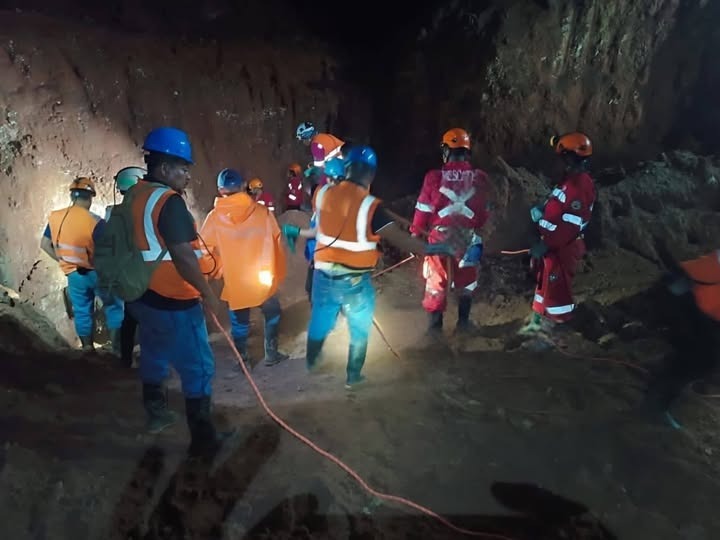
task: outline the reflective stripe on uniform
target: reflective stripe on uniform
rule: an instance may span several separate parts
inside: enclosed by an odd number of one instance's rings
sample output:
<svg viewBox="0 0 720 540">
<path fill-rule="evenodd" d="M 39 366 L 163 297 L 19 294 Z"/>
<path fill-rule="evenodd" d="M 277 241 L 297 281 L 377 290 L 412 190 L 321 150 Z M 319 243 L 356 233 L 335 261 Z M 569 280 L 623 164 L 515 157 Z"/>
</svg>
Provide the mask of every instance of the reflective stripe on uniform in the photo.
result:
<svg viewBox="0 0 720 540">
<path fill-rule="evenodd" d="M 566 196 L 565 192 L 558 188 L 554 188 L 552 191 L 551 196 L 556 197 L 561 203 L 565 203 L 566 201 Z"/>
<path fill-rule="evenodd" d="M 161 260 L 160 257 L 163 249 L 155 232 L 155 228 L 152 217 L 154 210 L 160 199 L 170 188 L 155 188 L 149 197 L 146 203 L 143 216 L 143 225 L 146 238 L 148 245 L 148 249 L 142 251 L 143 260 L 147 262 L 160 260 L 165 261 L 171 261 L 172 257 L 167 249 Z M 201 258 L 203 254 L 202 250 L 194 250 L 196 257 Z"/>
<path fill-rule="evenodd" d="M 544 303 L 544 297 L 538 294 L 535 294 L 534 299 L 534 301 L 541 304 Z"/>
<path fill-rule="evenodd" d="M 569 223 L 573 224 L 577 226 L 582 230 L 587 226 L 588 222 L 584 222 L 581 217 L 573 214 L 566 214 L 568 213 L 562 215 L 562 220 Z"/>
<path fill-rule="evenodd" d="M 435 210 L 433 206 L 428 204 L 422 203 L 418 201 L 415 206 L 415 209 L 422 212 L 431 213 Z"/>
<path fill-rule="evenodd" d="M 465 287 L 464 289 L 467 291 L 474 291 L 477 287 L 478 285 L 477 281 L 475 281 Z"/>
<path fill-rule="evenodd" d="M 313 162 L 314 166 L 320 167 L 324 165 L 327 161 L 339 154 L 341 150 L 341 146 L 339 146 L 327 153 L 323 160 L 317 160 Z M 324 148 L 320 143 L 316 143 L 319 147 Z"/>
<path fill-rule="evenodd" d="M 439 218 L 444 218 L 450 215 L 459 214 L 471 219 L 476 215 L 465 203 L 475 194 L 475 188 L 471 188 L 466 194 L 459 195 L 447 187 L 443 186 L 438 191 L 443 195 L 450 200 L 450 204 L 438 212 Z"/>
<path fill-rule="evenodd" d="M 550 231 L 554 231 L 557 229 L 557 225 L 554 224 L 544 219 L 541 219 L 538 223 L 539 226 Z"/>
<path fill-rule="evenodd" d="M 573 311 L 575 307 L 575 304 L 569 304 L 567 305 L 551 307 L 546 307 L 545 310 L 547 314 L 552 315 L 560 315 L 569 313 Z"/>
</svg>

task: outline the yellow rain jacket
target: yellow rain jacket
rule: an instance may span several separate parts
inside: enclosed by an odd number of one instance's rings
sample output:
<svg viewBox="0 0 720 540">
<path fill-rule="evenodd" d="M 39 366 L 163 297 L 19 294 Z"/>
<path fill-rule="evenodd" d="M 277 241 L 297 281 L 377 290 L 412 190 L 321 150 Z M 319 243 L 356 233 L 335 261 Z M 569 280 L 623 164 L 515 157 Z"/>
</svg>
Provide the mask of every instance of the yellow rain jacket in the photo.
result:
<svg viewBox="0 0 720 540">
<path fill-rule="evenodd" d="M 230 309 L 234 310 L 259 306 L 276 293 L 280 284 L 286 277 L 286 258 L 280 229 L 274 215 L 265 207 L 258 204 L 246 193 L 237 193 L 226 197 L 216 198 L 213 209 L 208 215 L 201 229 L 200 234 L 210 254 L 215 258 L 217 263 L 216 270 L 212 277 L 218 279 L 222 277 L 224 282 L 221 298 L 228 302 Z"/>
</svg>

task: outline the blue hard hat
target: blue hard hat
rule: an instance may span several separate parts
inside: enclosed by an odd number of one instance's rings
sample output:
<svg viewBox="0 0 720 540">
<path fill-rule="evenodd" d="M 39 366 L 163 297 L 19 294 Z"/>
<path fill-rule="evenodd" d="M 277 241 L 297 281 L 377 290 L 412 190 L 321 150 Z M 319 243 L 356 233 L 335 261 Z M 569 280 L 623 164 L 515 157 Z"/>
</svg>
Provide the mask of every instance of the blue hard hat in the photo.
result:
<svg viewBox="0 0 720 540">
<path fill-rule="evenodd" d="M 307 140 L 312 138 L 316 134 L 316 129 L 312 122 L 307 121 L 299 124 L 296 129 L 296 138 L 299 140 Z"/>
<path fill-rule="evenodd" d="M 176 128 L 168 127 L 162 127 L 153 130 L 148 134 L 142 148 L 148 152 L 155 152 L 183 159 L 190 164 L 194 163 L 192 157 L 192 149 L 188 135 L 183 131 Z"/>
<path fill-rule="evenodd" d="M 361 164 L 373 169 L 377 169 L 377 157 L 373 149 L 368 146 L 360 145 L 360 146 L 352 146 L 345 156 L 345 168 L 353 164 Z"/>
<path fill-rule="evenodd" d="M 326 175 L 332 178 L 340 178 L 345 176 L 344 162 L 343 159 L 335 157 L 331 159 L 325 163 L 324 170 Z"/>
<path fill-rule="evenodd" d="M 227 168 L 220 171 L 217 177 L 217 186 L 218 190 L 234 188 L 238 188 L 244 184 L 244 179 L 240 173 L 232 169 Z"/>
</svg>

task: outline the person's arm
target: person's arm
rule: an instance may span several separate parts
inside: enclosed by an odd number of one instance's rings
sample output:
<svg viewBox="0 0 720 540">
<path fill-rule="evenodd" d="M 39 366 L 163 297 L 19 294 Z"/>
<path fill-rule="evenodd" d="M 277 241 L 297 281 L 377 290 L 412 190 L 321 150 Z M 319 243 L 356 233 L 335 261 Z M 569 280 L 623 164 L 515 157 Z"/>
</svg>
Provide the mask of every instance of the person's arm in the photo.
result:
<svg viewBox="0 0 720 540">
<path fill-rule="evenodd" d="M 47 224 L 42 236 L 40 245 L 41 249 L 51 257 L 54 261 L 59 261 L 59 258 L 56 254 L 52 242 L 50 229 L 49 224 Z"/>
<path fill-rule="evenodd" d="M 218 300 L 208 283 L 201 269 L 197 256 L 191 243 L 197 238 L 193 219 L 183 199 L 178 195 L 172 195 L 165 203 L 158 218 L 158 229 L 166 244 L 173 263 L 181 277 L 196 289 L 212 309 L 218 307 Z"/>
<path fill-rule="evenodd" d="M 414 236 L 409 235 L 396 224 L 394 220 L 380 204 L 375 210 L 371 219 L 371 228 L 374 233 L 403 251 L 418 255 L 450 255 L 452 250 L 445 244 L 438 243 L 434 244 L 425 243 Z"/>
<path fill-rule="evenodd" d="M 430 220 L 435 210 L 433 203 L 433 194 L 438 190 L 437 171 L 430 171 L 425 175 L 422 187 L 416 203 L 411 232 L 414 235 L 426 234 Z"/>
</svg>

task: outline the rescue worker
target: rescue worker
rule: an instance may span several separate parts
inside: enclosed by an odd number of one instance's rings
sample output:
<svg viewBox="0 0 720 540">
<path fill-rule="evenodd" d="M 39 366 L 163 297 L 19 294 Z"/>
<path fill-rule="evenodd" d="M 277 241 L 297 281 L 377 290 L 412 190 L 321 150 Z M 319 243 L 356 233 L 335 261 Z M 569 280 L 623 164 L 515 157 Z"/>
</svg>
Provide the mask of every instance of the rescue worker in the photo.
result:
<svg viewBox="0 0 720 540">
<path fill-rule="evenodd" d="M 217 312 L 220 305 L 203 273 L 212 271 L 213 262 L 203 255 L 194 220 L 181 196 L 190 181 L 189 169 L 193 162 L 191 145 L 187 133 L 175 128 L 162 127 L 149 132 L 143 144 L 148 174 L 132 188 L 135 240 L 147 264 L 156 265 L 147 290 L 138 300 L 127 304 L 139 325 L 140 359 L 140 374 L 143 384 L 143 402 L 148 418 L 147 428 L 150 433 L 157 433 L 176 422 L 176 415 L 169 410 L 163 385 L 171 363 L 180 376 L 188 425 L 191 435 L 190 454 L 216 451 L 224 437 L 216 432 L 211 416 L 212 379 L 214 374 L 214 358 L 210 347 L 201 298 L 208 309 Z"/>
<path fill-rule="evenodd" d="M 540 238 L 530 249 L 530 255 L 535 266 L 537 283 L 530 322 L 520 330 L 520 334 L 534 336 L 542 341 L 552 332 L 561 328 L 557 326 L 570 320 L 576 307 L 572 293 L 572 283 L 579 263 L 586 251 L 582 233 L 590 221 L 596 196 L 594 182 L 587 170 L 588 160 L 592 154 L 592 144 L 588 136 L 578 131 L 553 137 L 550 142 L 557 155 L 562 158 L 565 170 L 563 179 L 553 188 L 547 201 L 541 206 L 531 208 L 531 220 L 537 224 Z"/>
<path fill-rule="evenodd" d="M 89 211 L 96 193 L 94 183 L 90 178 L 79 177 L 68 186 L 72 203 L 69 207 L 53 211 L 50 215 L 41 242 L 41 249 L 57 262 L 68 279 L 67 295 L 72 306 L 74 325 L 83 350 L 93 350 L 94 310 L 95 297 L 100 297 L 103 303 L 103 307 L 114 353 L 120 353 L 120 329 L 123 318 L 123 303 L 119 299 L 105 294 L 98 290 L 96 273 L 93 266 L 93 257 L 94 245 L 93 234 L 96 228 L 104 220 Z"/>
<path fill-rule="evenodd" d="M 313 160 L 312 167 L 308 168 L 305 174 L 316 186 L 321 187 L 327 183 L 328 179 L 323 170 L 326 162 L 335 157 L 342 157 L 342 148 L 345 142 L 335 136 L 328 133 L 320 133 L 311 122 L 303 122 L 296 128 L 296 137 L 306 145 L 310 147 Z"/>
<path fill-rule="evenodd" d="M 426 282 L 422 304 L 429 317 L 428 332 L 432 335 L 441 334 L 443 326 L 443 315 L 447 305 L 448 290 L 453 288 L 459 293 L 457 331 L 464 332 L 474 329 L 469 319 L 472 303 L 472 295 L 477 286 L 478 270 L 483 249 L 480 231 L 488 217 L 486 194 L 488 177 L 484 171 L 471 167 L 471 141 L 467 132 L 460 128 L 452 128 L 443 135 L 441 145 L 442 157 L 444 164 L 441 169 L 429 171 L 425 176 L 420 194 L 417 201 L 411 231 L 414 235 L 427 234 L 429 243 L 449 242 L 456 250 L 451 258 L 436 256 L 425 257 L 423 271 Z"/>
<path fill-rule="evenodd" d="M 262 180 L 258 178 L 253 178 L 248 184 L 247 191 L 256 202 L 261 205 L 266 207 L 271 212 L 275 212 L 275 204 L 274 199 L 270 193 L 264 191 L 264 186 Z"/>
<path fill-rule="evenodd" d="M 290 165 L 287 172 L 287 182 L 288 180 L 285 204 L 285 210 L 300 210 L 302 207 L 304 202 L 303 179 L 302 169 L 300 165 L 296 163 Z"/>
<path fill-rule="evenodd" d="M 133 351 L 135 343 L 137 326 L 137 322 L 128 309 L 124 310 L 124 314 L 120 334 L 120 355 L 122 363 L 128 367 L 133 367 Z M 143 168 L 130 166 L 123 168 L 115 175 L 114 180 L 116 190 L 124 197 L 127 191 L 146 175 L 147 171 Z M 109 220 L 112 210 L 115 205 L 106 206 L 106 212 L 105 221 Z"/>
<path fill-rule="evenodd" d="M 716 375 L 720 350 L 720 249 L 699 258 L 683 262 L 665 280 L 666 287 L 677 299 L 673 304 L 662 308 L 670 317 L 677 318 L 671 321 L 672 331 L 680 330 L 675 346 L 676 352 L 669 358 L 665 366 L 651 381 L 645 405 L 649 412 L 665 412 L 667 419 L 677 427 L 669 412 L 670 406 L 689 383 Z"/>
<path fill-rule="evenodd" d="M 272 366 L 286 359 L 287 355 L 278 351 L 278 337 L 281 307 L 276 291 L 286 276 L 286 262 L 280 229 L 274 216 L 267 208 L 256 204 L 247 193 L 247 182 L 236 170 L 224 169 L 216 176 L 219 197 L 215 199 L 214 208 L 208 215 L 201 229 L 201 234 L 208 250 L 217 262 L 216 278 L 223 277 L 224 281 L 221 298 L 229 303 L 234 343 L 247 365 L 251 367 L 247 352 L 247 342 L 250 324 L 250 308 L 260 307 L 264 317 L 264 334 L 265 366 Z"/>
<path fill-rule="evenodd" d="M 355 146 L 350 149 L 345 160 L 346 179 L 335 185 L 325 185 L 315 193 L 314 206 L 317 221 L 315 229 L 303 229 L 289 224 L 283 225 L 283 232 L 292 250 L 298 237 L 315 237 L 317 244 L 314 254 L 315 269 L 313 278 L 311 318 L 308 331 L 306 359 L 308 370 L 315 370 L 326 337 L 334 328 L 338 314 L 342 312 L 348 321 L 350 341 L 347 369 L 346 388 L 350 389 L 365 380 L 361 372 L 364 365 L 375 306 L 375 292 L 371 282 L 371 274 L 379 258 L 378 242 L 382 238 L 403 250 L 415 253 L 434 254 L 450 253 L 451 249 L 445 244 L 426 244 L 406 234 L 392 219 L 382 206 L 380 200 L 368 193 L 376 173 L 377 161 L 375 152 L 369 146 Z"/>
<path fill-rule="evenodd" d="M 314 254 L 316 242 L 314 238 L 307 238 L 306 241 L 304 255 L 309 264 L 306 279 L 305 289 L 308 295 L 308 299 L 312 304 L 312 287 L 314 268 Z M 338 158 L 332 158 L 325 166 L 325 173 L 329 179 L 329 183 L 333 185 L 341 181 L 345 178 L 345 172 L 343 159 Z M 310 229 L 314 229 L 316 225 L 316 215 L 314 212 L 310 221 Z"/>
</svg>

